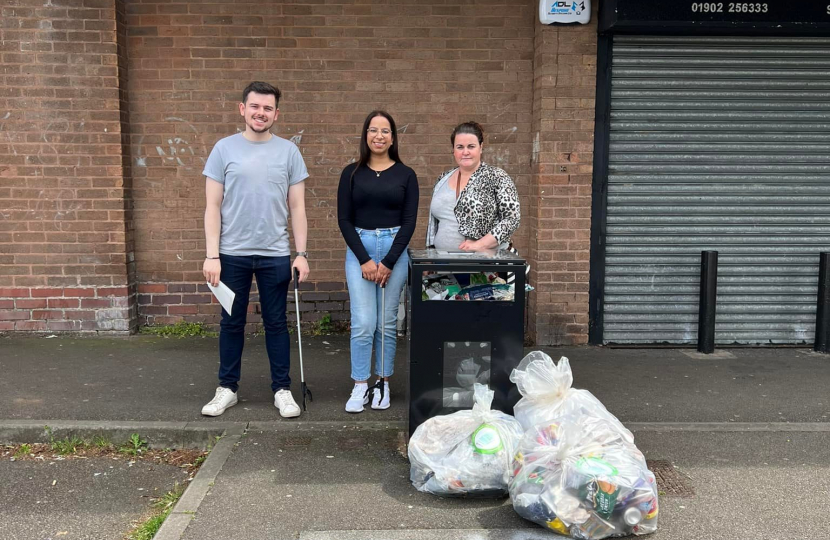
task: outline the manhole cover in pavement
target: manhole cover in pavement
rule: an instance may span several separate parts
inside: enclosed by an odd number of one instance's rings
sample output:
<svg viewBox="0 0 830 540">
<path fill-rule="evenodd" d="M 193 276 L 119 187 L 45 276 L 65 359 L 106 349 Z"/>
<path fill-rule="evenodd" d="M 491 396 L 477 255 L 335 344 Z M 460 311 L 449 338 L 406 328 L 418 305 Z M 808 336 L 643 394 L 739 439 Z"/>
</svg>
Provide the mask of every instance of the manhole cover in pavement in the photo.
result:
<svg viewBox="0 0 830 540">
<path fill-rule="evenodd" d="M 694 497 L 694 491 L 688 478 L 677 470 L 668 460 L 647 460 L 648 469 L 654 473 L 660 495 L 675 497 Z"/>
</svg>

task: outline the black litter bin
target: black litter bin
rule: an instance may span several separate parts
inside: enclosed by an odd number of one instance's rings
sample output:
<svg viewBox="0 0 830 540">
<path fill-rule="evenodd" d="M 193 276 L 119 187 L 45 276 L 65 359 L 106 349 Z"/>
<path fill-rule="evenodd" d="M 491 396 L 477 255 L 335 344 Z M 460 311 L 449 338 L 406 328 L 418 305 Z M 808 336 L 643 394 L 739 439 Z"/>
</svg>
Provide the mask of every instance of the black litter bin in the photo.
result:
<svg viewBox="0 0 830 540">
<path fill-rule="evenodd" d="M 433 249 L 417 250 L 409 249 L 409 272 L 407 292 L 408 310 L 407 326 L 409 371 L 408 397 L 410 437 L 421 423 L 434 416 L 472 407 L 473 384 L 477 382 L 488 385 L 494 392 L 493 408 L 511 414 L 520 396 L 508 377 L 523 357 L 525 291 L 525 260 L 508 251 L 503 250 L 487 253 L 453 252 Z"/>
</svg>

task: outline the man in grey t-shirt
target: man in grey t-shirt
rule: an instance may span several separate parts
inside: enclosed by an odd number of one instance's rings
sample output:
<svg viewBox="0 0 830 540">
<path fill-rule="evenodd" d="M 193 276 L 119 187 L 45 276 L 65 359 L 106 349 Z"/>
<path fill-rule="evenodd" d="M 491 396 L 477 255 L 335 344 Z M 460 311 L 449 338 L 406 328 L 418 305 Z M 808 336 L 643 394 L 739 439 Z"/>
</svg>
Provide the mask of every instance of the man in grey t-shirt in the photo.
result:
<svg viewBox="0 0 830 540">
<path fill-rule="evenodd" d="M 220 352 L 219 385 L 213 399 L 202 408 L 202 415 L 219 416 L 229 407 L 236 404 L 247 311 L 252 278 L 256 276 L 271 372 L 274 403 L 283 417 L 298 417 L 301 412 L 290 391 L 289 367 L 290 363 L 286 308 L 287 293 L 294 269 L 299 272 L 299 280 L 304 281 L 310 272 L 306 258 L 307 223 L 304 199 L 304 180 L 309 176 L 301 154 L 293 143 L 272 135 L 269 130 L 278 117 L 279 90 L 268 83 L 252 82 L 244 90 L 239 110 L 245 121 L 245 131 L 219 140 L 211 152 L 203 172 L 206 178 L 206 206 L 205 217 L 206 257 L 203 268 L 204 277 L 214 286 L 221 281 L 236 293 L 230 315 L 223 308 L 219 342 Z M 287 224 L 290 213 L 297 254 L 291 265 Z"/>
</svg>

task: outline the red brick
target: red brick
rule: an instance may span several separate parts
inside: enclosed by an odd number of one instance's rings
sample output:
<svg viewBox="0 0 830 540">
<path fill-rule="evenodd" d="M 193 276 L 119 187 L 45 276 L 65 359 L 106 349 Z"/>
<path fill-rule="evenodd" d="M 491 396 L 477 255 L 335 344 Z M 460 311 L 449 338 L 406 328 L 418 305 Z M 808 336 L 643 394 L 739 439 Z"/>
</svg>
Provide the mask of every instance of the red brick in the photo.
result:
<svg viewBox="0 0 830 540">
<path fill-rule="evenodd" d="M 154 295 L 152 299 L 152 305 L 158 305 L 181 304 L 181 295 Z"/>
<path fill-rule="evenodd" d="M 63 297 L 95 297 L 95 289 L 87 288 L 64 288 Z"/>
<path fill-rule="evenodd" d="M 198 313 L 198 306 L 192 305 L 174 305 L 172 306 L 168 306 L 167 310 L 170 315 L 183 315 L 194 314 Z"/>
<path fill-rule="evenodd" d="M 111 300 L 107 299 L 88 299 L 84 298 L 86 299 L 81 299 L 81 303 L 80 307 L 85 309 L 96 308 L 107 308 L 112 306 Z"/>
<path fill-rule="evenodd" d="M 186 294 L 182 296 L 182 304 L 199 304 L 210 303 L 216 298 L 212 295 L 204 294 Z"/>
<path fill-rule="evenodd" d="M 163 284 L 138 284 L 138 293 L 167 293 L 167 286 Z"/>
<path fill-rule="evenodd" d="M 15 306 L 15 301 L 13 300 L 0 300 L 0 309 L 13 309 Z"/>
<path fill-rule="evenodd" d="M 97 297 L 118 296 L 128 296 L 128 287 L 121 287 L 111 288 L 101 287 L 97 289 Z"/>
<path fill-rule="evenodd" d="M 31 297 L 63 297 L 63 288 L 32 288 L 31 291 Z"/>
<path fill-rule="evenodd" d="M 0 297 L 10 298 L 19 297 L 26 297 L 30 296 L 29 289 L 21 288 L 0 288 Z"/>
<path fill-rule="evenodd" d="M 15 330 L 15 325 L 16 323 L 12 321 L 0 321 L 0 331 L 10 331 Z"/>
<path fill-rule="evenodd" d="M 48 319 L 63 319 L 63 312 L 59 310 L 37 310 L 32 312 L 31 319 L 39 320 Z"/>
<path fill-rule="evenodd" d="M 19 321 L 15 322 L 15 331 L 42 331 L 46 330 L 46 322 L 42 320 L 37 321 Z"/>
<path fill-rule="evenodd" d="M 0 320 L 6 321 L 13 320 L 27 320 L 31 318 L 29 311 L 0 311 Z"/>
<path fill-rule="evenodd" d="M 65 318 L 71 320 L 96 320 L 96 311 L 88 311 L 74 310 L 72 311 L 64 311 Z"/>
<path fill-rule="evenodd" d="M 15 301 L 15 307 L 18 309 L 28 309 L 47 308 L 47 299 L 19 299 Z"/>
<path fill-rule="evenodd" d="M 75 321 L 47 321 L 47 329 L 51 330 L 60 331 L 70 331 L 78 329 L 80 325 Z"/>
<path fill-rule="evenodd" d="M 80 301 L 77 299 L 67 299 L 50 298 L 48 301 L 48 308 L 78 308 L 80 305 Z"/>
<path fill-rule="evenodd" d="M 196 284 L 169 284 L 167 288 L 167 292 L 174 293 L 192 293 L 196 292 Z"/>
</svg>

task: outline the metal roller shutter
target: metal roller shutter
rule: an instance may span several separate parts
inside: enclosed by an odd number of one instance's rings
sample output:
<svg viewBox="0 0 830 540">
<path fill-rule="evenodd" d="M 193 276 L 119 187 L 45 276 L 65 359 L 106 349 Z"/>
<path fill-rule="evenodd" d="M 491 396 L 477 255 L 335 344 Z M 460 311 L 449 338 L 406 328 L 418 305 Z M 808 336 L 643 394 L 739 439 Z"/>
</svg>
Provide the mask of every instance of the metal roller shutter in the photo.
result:
<svg viewBox="0 0 830 540">
<path fill-rule="evenodd" d="M 700 251 L 718 250 L 719 266 L 716 344 L 810 344 L 814 339 L 819 252 L 830 250 L 830 38 L 800 38 L 615 36 L 613 45 L 603 333 L 605 343 L 697 343 L 697 330 Z"/>
</svg>

